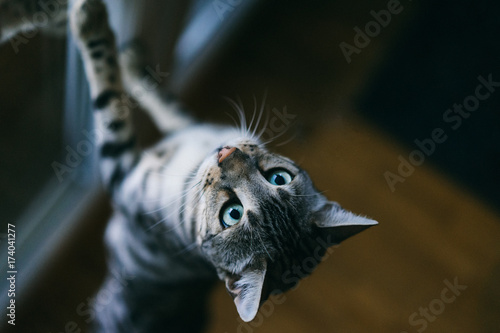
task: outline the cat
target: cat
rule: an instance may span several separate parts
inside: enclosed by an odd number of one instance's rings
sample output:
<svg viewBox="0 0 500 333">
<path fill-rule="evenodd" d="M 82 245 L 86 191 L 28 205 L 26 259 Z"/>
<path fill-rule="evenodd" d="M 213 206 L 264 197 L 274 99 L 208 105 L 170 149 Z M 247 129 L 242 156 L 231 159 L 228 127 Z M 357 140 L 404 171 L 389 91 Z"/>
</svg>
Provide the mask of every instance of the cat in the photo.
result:
<svg viewBox="0 0 500 333">
<path fill-rule="evenodd" d="M 271 152 L 260 142 L 257 127 L 263 111 L 255 115 L 256 121 L 247 126 L 243 120 L 241 128 L 210 124 L 200 124 L 181 110 L 176 103 L 163 101 L 156 92 L 146 91 L 136 97 L 166 137 L 147 151 L 139 148 L 127 102 L 128 92 L 139 85 L 140 54 L 136 49 L 118 56 L 114 35 L 109 25 L 106 5 L 100 0 L 76 0 L 70 10 L 69 19 L 72 32 L 81 54 L 91 94 L 102 182 L 113 198 L 114 212 L 106 228 L 105 237 L 108 253 L 108 272 L 99 294 L 106 298 L 106 302 L 92 312 L 95 332 L 199 332 L 203 330 L 207 317 L 207 298 L 214 284 L 221 280 L 232 298 L 241 319 L 247 323 L 255 317 L 260 306 L 273 294 L 282 293 L 294 287 L 305 274 L 293 269 L 307 264 L 310 272 L 318 265 L 328 248 L 376 224 L 374 220 L 360 216 L 343 209 L 338 203 L 330 201 L 315 188 L 308 174 L 290 159 Z M 24 27 L 13 17 L 0 27 L 2 41 L 11 38 Z M 36 0 L 26 1 L 3 1 L 0 7 L 17 2 L 27 12 L 35 7 Z M 53 15 L 64 21 L 63 15 Z M 62 4 L 58 10 L 66 11 Z"/>
</svg>

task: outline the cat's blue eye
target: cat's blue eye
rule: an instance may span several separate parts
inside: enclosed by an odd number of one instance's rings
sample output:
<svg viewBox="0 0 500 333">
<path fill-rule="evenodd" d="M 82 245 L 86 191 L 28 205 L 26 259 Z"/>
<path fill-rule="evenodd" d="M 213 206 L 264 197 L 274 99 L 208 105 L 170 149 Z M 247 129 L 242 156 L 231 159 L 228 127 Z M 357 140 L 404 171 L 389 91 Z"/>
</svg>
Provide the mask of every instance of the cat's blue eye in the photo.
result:
<svg viewBox="0 0 500 333">
<path fill-rule="evenodd" d="M 244 211 L 243 206 L 240 204 L 231 204 L 225 208 L 223 213 L 222 216 L 222 222 L 225 227 L 229 227 L 234 225 L 238 223 L 242 218 Z"/>
<path fill-rule="evenodd" d="M 280 186 L 288 184 L 292 181 L 292 176 L 287 171 L 280 169 L 281 170 L 276 170 L 270 173 L 267 179 L 273 185 Z"/>
</svg>

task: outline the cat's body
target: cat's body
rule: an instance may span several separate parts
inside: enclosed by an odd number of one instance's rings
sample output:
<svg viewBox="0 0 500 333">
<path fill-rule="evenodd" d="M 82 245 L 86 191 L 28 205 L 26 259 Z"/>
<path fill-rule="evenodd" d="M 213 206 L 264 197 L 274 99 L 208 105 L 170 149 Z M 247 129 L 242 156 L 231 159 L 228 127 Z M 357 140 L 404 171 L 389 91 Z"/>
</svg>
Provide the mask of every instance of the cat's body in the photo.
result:
<svg viewBox="0 0 500 333">
<path fill-rule="evenodd" d="M 103 182 L 113 197 L 115 212 L 107 228 L 105 238 L 109 253 L 109 272 L 98 299 L 105 299 L 95 310 L 96 330 L 104 332 L 199 332 L 206 318 L 205 304 L 210 288 L 217 279 L 224 281 L 242 319 L 248 321 L 254 318 L 259 307 L 272 293 L 284 292 L 294 286 L 302 276 L 295 276 L 292 269 L 307 264 L 312 271 L 329 247 L 377 223 L 343 210 L 338 204 L 329 201 L 315 189 L 307 173 L 290 160 L 269 152 L 259 140 L 256 118 L 248 127 L 235 128 L 196 123 L 177 108 L 175 103 L 165 104 L 155 94 L 145 91 L 137 98 L 167 137 L 151 149 L 142 152 L 137 144 L 129 108 L 126 102 L 129 95 L 125 87 L 132 91 L 139 86 L 134 55 L 122 61 L 125 71 L 120 68 L 112 32 L 108 25 L 105 7 L 100 0 L 78 0 L 71 12 L 71 27 L 82 55 L 93 101 L 97 142 L 100 152 L 100 164 Z M 10 37 L 15 28 L 9 28 Z"/>
</svg>

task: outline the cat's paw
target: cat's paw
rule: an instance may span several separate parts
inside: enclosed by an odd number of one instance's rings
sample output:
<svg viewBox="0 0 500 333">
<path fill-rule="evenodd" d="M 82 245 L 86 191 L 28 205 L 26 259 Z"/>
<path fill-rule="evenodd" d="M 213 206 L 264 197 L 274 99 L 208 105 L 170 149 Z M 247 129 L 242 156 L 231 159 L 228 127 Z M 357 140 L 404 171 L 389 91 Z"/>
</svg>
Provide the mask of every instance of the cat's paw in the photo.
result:
<svg viewBox="0 0 500 333">
<path fill-rule="evenodd" d="M 110 29 L 108 23 L 108 16 L 105 4 L 100 0 L 77 0 L 72 8 L 70 16 L 71 22 L 71 27 L 75 38 L 85 41 L 96 38 L 101 38 L 108 37 L 110 35 Z"/>
<path fill-rule="evenodd" d="M 119 58 L 120 63 L 122 67 L 123 73 L 125 80 L 137 80 L 144 77 L 147 73 L 145 69 L 146 67 L 146 54 L 147 54 L 145 45 L 138 39 L 135 39 L 123 45 L 120 49 Z"/>
</svg>

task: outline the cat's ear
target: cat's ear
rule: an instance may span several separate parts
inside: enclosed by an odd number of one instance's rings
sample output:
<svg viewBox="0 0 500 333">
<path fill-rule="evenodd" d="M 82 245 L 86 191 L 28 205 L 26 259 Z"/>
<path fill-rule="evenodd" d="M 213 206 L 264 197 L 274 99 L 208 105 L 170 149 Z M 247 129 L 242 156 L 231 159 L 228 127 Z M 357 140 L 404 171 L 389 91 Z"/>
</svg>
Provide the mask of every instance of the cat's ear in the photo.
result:
<svg viewBox="0 0 500 333">
<path fill-rule="evenodd" d="M 321 230 L 321 233 L 326 237 L 330 245 L 338 244 L 348 238 L 370 227 L 378 224 L 377 221 L 357 215 L 344 209 L 336 202 L 327 201 L 313 214 L 314 222 Z"/>
<path fill-rule="evenodd" d="M 224 278 L 227 290 L 231 296 L 232 296 L 238 312 L 243 321 L 248 322 L 254 319 L 260 306 L 262 293 L 266 272 L 266 264 L 264 261 L 259 268 L 248 268 L 238 275 L 226 275 Z"/>
</svg>

